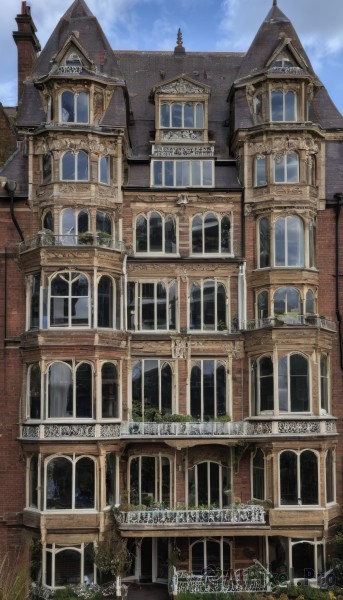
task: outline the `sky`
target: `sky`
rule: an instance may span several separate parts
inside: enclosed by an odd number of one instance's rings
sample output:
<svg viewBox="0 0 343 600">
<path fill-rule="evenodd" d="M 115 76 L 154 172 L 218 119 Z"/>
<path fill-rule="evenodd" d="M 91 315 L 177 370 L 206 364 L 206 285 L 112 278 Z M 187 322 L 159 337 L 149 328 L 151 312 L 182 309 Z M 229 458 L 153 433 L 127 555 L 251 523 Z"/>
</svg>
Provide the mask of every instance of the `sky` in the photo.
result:
<svg viewBox="0 0 343 600">
<path fill-rule="evenodd" d="M 272 5 L 272 0 L 86 0 L 90 9 L 98 19 L 113 49 L 128 50 L 174 50 L 178 27 L 182 30 L 184 47 L 190 51 L 234 51 L 243 52 L 247 50 L 259 27 Z M 319 78 L 325 86 L 338 109 L 343 113 L 343 0 L 278 0 L 278 6 L 292 22 Z M 1 0 L 0 39 L 1 72 L 0 79 L 0 100 L 4 106 L 15 106 L 17 102 L 17 55 L 12 33 L 16 28 L 15 15 L 21 12 L 21 0 Z M 43 47 L 60 18 L 71 4 L 73 0 L 27 0 L 37 31 L 38 39 Z"/>
</svg>

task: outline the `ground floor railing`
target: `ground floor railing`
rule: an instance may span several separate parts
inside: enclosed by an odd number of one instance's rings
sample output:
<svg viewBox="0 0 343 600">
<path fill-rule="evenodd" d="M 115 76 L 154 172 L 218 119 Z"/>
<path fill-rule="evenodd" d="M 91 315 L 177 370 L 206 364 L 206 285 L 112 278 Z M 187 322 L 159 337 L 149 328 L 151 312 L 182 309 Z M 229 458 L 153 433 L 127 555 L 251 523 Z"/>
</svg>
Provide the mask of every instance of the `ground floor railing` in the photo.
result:
<svg viewBox="0 0 343 600">
<path fill-rule="evenodd" d="M 179 593 L 185 592 L 190 593 L 230 593 L 245 592 L 252 593 L 270 591 L 270 574 L 264 569 L 262 565 L 258 564 L 245 569 L 231 570 L 227 573 L 216 572 L 213 568 L 205 570 L 203 574 L 197 575 L 180 570 L 179 572 L 174 566 L 171 581 L 170 590 L 174 597 Z"/>
</svg>

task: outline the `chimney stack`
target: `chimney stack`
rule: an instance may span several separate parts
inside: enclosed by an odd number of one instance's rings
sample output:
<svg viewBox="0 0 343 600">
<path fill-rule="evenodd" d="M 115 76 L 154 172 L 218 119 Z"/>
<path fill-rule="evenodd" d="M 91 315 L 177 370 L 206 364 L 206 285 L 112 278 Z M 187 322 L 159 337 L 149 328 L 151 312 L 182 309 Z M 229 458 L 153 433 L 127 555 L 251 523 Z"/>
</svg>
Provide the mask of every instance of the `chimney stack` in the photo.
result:
<svg viewBox="0 0 343 600">
<path fill-rule="evenodd" d="M 21 14 L 16 15 L 16 20 L 18 27 L 18 31 L 13 31 L 13 37 L 17 46 L 18 58 L 18 106 L 21 100 L 23 91 L 23 85 L 27 77 L 31 75 L 34 63 L 41 48 L 39 41 L 35 33 L 37 31 L 31 16 L 31 7 L 23 0 L 21 6 Z"/>
</svg>

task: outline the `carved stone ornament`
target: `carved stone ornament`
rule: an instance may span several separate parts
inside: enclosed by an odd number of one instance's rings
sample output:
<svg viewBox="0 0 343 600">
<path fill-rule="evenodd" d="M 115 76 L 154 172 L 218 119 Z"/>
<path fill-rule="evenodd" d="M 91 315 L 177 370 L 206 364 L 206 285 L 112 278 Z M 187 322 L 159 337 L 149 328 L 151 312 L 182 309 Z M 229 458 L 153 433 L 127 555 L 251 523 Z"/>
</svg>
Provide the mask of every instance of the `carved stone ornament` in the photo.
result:
<svg viewBox="0 0 343 600">
<path fill-rule="evenodd" d="M 171 130 L 169 131 L 162 131 L 161 134 L 162 139 L 167 140 L 187 140 L 187 139 L 192 141 L 197 140 L 202 140 L 203 136 L 203 131 L 183 130 Z"/>
<path fill-rule="evenodd" d="M 111 142 L 101 143 L 97 140 L 88 138 L 78 139 L 67 137 L 47 136 L 38 140 L 35 145 L 35 150 L 37 154 L 41 153 L 45 153 L 53 151 L 61 151 L 70 150 L 75 151 L 83 150 L 94 153 L 105 155 L 116 155 L 116 146 L 115 142 Z"/>
<path fill-rule="evenodd" d="M 304 150 L 308 154 L 313 154 L 318 153 L 319 149 L 318 145 L 311 136 L 306 138 L 300 137 L 295 138 L 287 136 L 271 139 L 265 143 L 250 143 L 249 148 L 251 155 L 258 156 L 274 153 L 275 156 L 284 155 L 286 152 Z"/>
<path fill-rule="evenodd" d="M 157 157 L 212 157 L 214 154 L 214 146 L 193 146 L 189 147 L 179 146 L 153 146 L 152 156 Z M 172 133 L 171 131 L 166 133 Z"/>
<path fill-rule="evenodd" d="M 177 197 L 177 205 L 183 206 L 187 205 L 188 201 L 188 195 L 185 193 L 179 193 Z"/>
<path fill-rule="evenodd" d="M 172 358 L 175 359 L 185 359 L 189 358 L 190 354 L 190 345 L 188 341 L 189 340 L 178 338 L 172 340 Z"/>
<path fill-rule="evenodd" d="M 157 94 L 200 94 L 204 93 L 204 88 L 203 88 L 183 79 L 180 79 L 176 81 L 162 86 L 155 90 Z"/>
</svg>

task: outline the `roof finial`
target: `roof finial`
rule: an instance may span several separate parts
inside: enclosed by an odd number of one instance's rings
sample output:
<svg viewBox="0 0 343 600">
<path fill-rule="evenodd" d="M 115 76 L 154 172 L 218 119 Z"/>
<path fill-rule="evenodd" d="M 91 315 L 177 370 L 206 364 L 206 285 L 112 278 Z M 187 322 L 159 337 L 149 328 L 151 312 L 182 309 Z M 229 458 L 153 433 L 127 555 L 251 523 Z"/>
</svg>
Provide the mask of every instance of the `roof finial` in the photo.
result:
<svg viewBox="0 0 343 600">
<path fill-rule="evenodd" d="M 174 53 L 185 53 L 185 49 L 183 46 L 183 41 L 181 29 L 179 27 L 177 35 L 177 44 L 175 48 L 174 49 Z"/>
<path fill-rule="evenodd" d="M 273 6 L 277 6 L 277 0 L 273 0 Z"/>
</svg>

